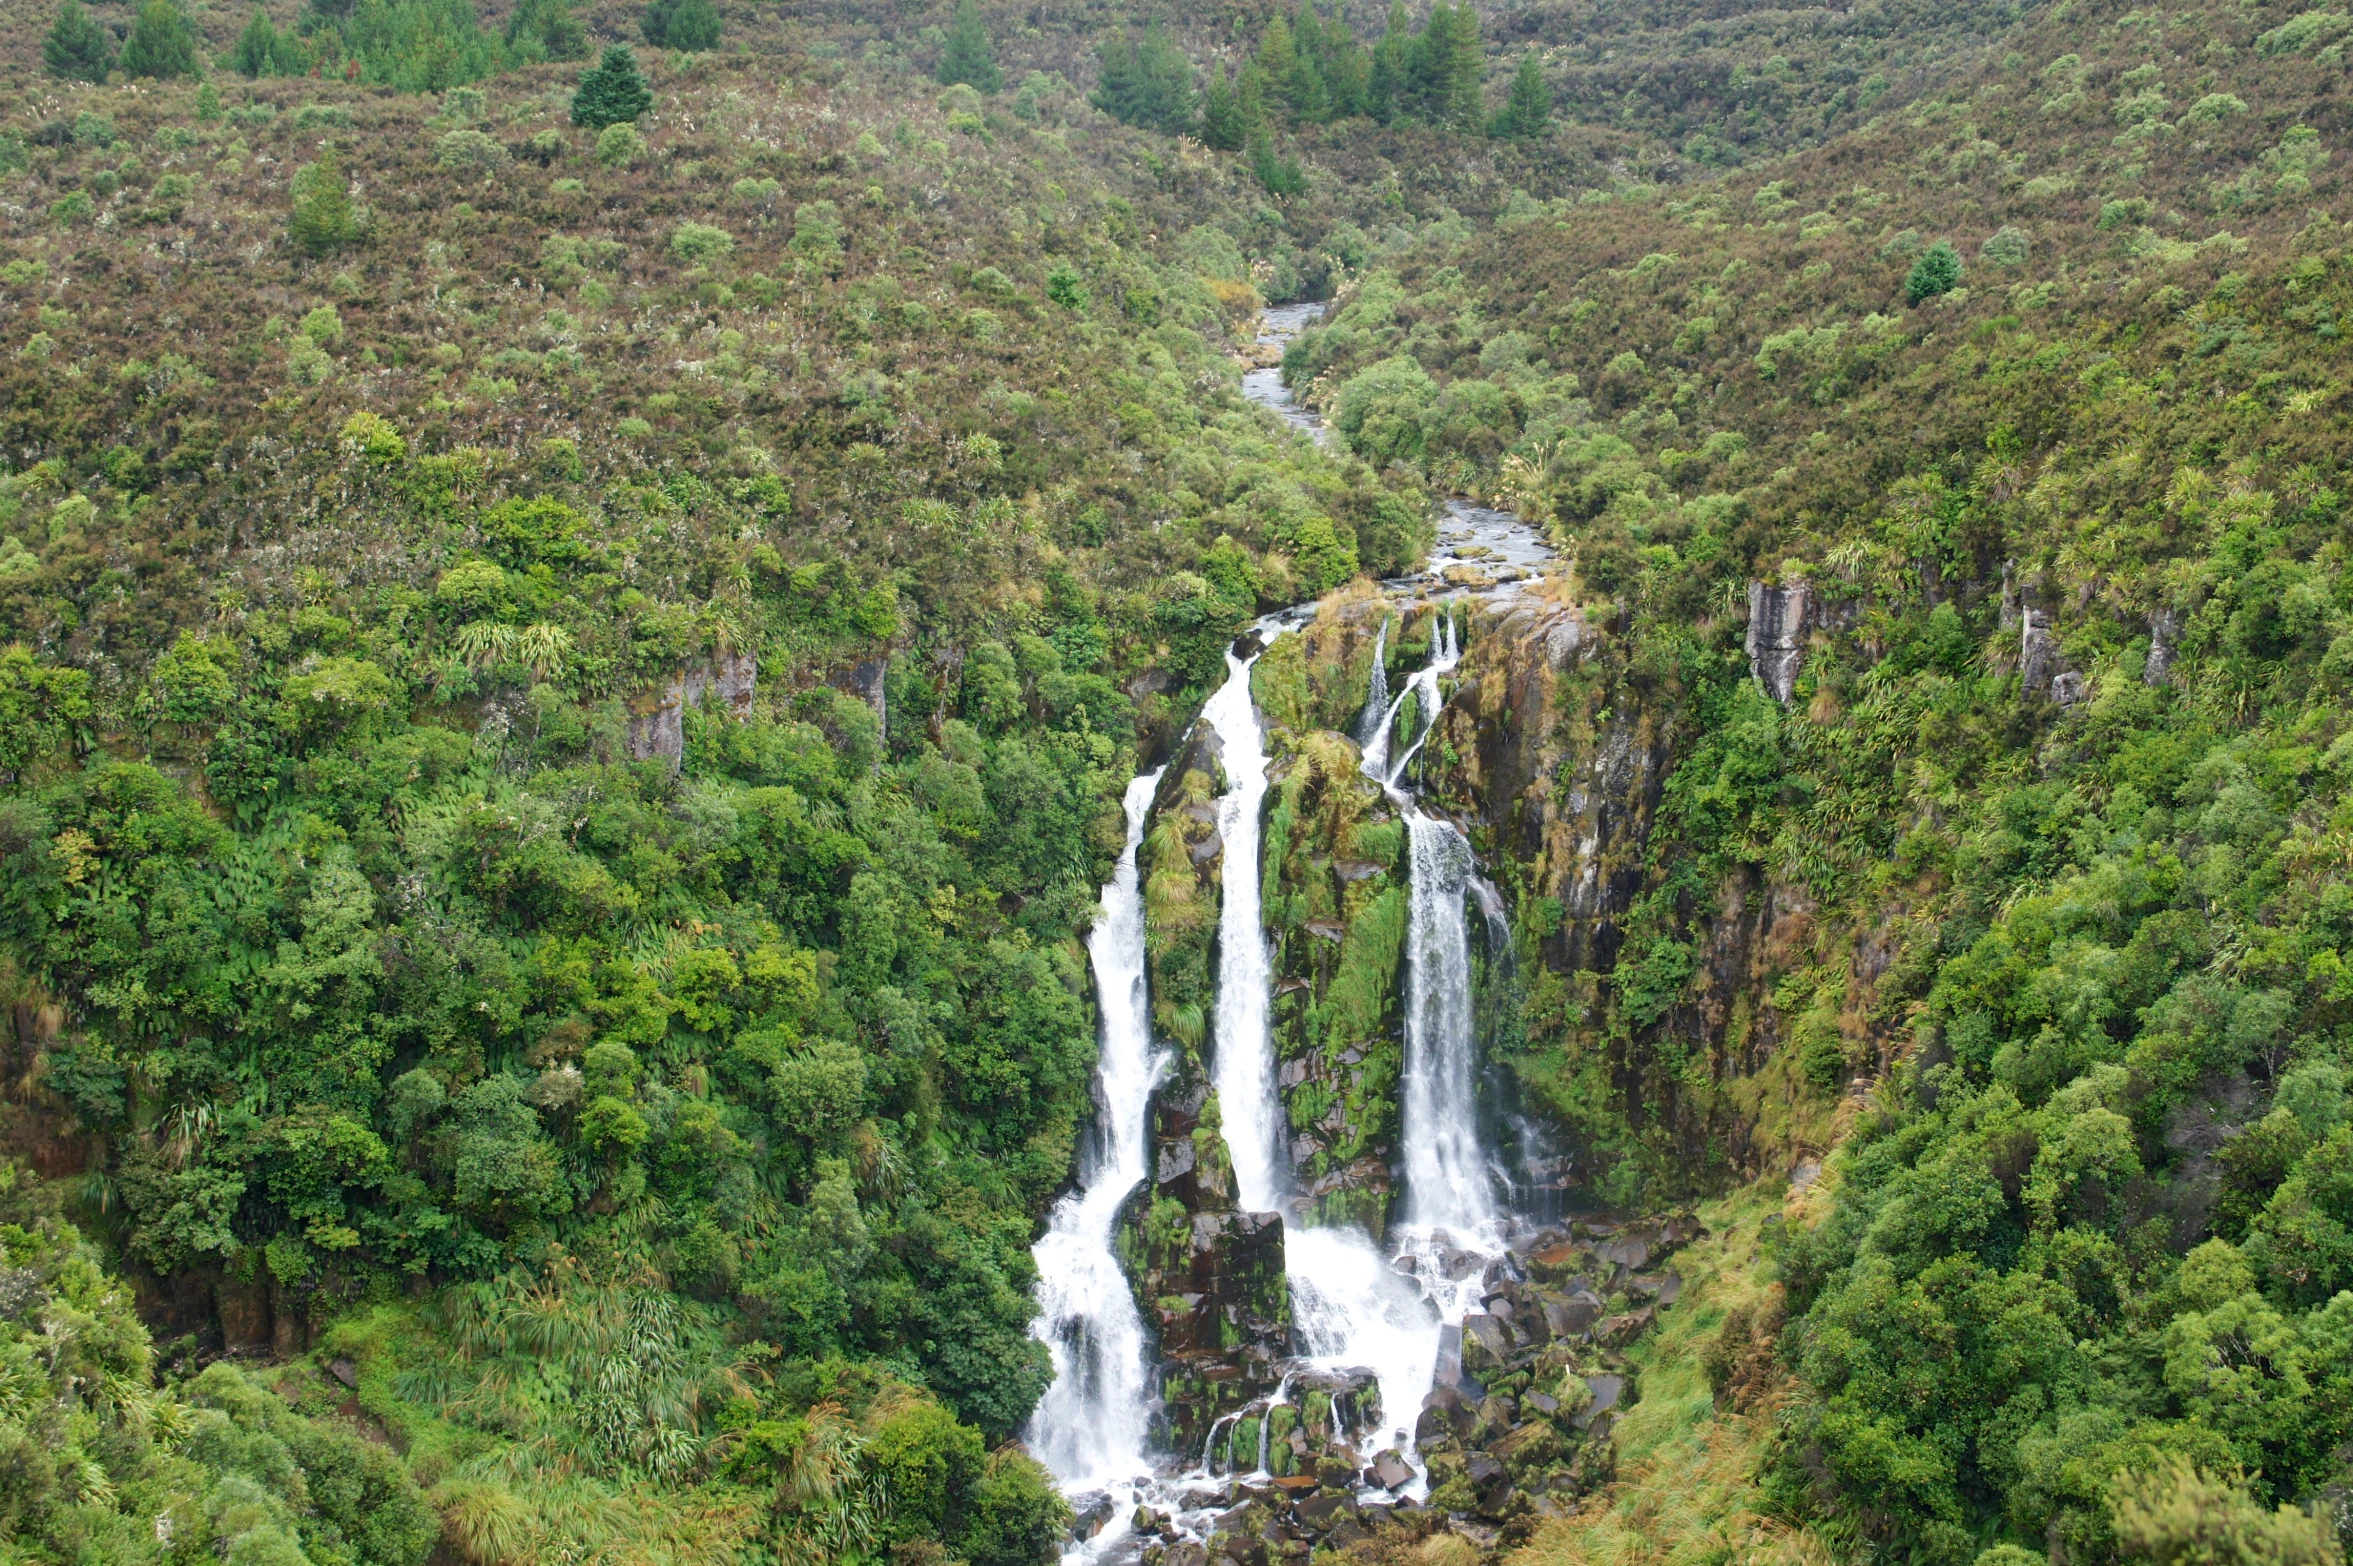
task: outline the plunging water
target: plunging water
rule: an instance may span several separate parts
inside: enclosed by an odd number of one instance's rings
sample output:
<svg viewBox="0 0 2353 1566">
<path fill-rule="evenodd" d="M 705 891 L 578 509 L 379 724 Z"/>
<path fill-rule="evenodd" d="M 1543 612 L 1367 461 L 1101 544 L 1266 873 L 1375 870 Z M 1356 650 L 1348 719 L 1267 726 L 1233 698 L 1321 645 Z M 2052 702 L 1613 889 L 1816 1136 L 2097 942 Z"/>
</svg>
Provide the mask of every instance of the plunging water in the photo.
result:
<svg viewBox="0 0 2353 1566">
<path fill-rule="evenodd" d="M 1277 1141 L 1281 1107 L 1276 1093 L 1271 1028 L 1271 954 L 1262 919 L 1259 867 L 1260 820 L 1267 790 L 1267 755 L 1250 687 L 1250 672 L 1258 654 L 1245 658 L 1228 651 L 1228 679 L 1204 707 L 1200 720 L 1217 734 L 1228 787 L 1215 803 L 1223 864 L 1212 1077 L 1235 1177 L 1237 1206 L 1244 1211 L 1272 1211 L 1281 1193 Z"/>
<path fill-rule="evenodd" d="M 1390 622 L 1384 618 L 1376 633 L 1376 641 L 1373 651 L 1369 696 L 1355 735 L 1360 748 L 1369 749 L 1381 729 L 1391 720 L 1387 687 L 1386 660 L 1386 637 Z"/>
<path fill-rule="evenodd" d="M 1056 1373 L 1029 1424 L 1031 1451 L 1069 1488 L 1127 1479 L 1147 1471 L 1146 1436 L 1152 1401 L 1151 1370 L 1144 1324 L 1111 1242 L 1118 1209 L 1148 1168 L 1147 1106 L 1162 1063 L 1151 1042 L 1145 972 L 1145 922 L 1137 857 L 1160 772 L 1134 778 L 1125 792 L 1126 842 L 1112 881 L 1102 892 L 1103 913 L 1087 939 L 1102 1019 L 1095 1129 L 1082 1158 L 1077 1188 L 1055 1207 L 1047 1233 L 1034 1245 L 1040 1312 L 1032 1333 L 1047 1344 Z"/>
</svg>

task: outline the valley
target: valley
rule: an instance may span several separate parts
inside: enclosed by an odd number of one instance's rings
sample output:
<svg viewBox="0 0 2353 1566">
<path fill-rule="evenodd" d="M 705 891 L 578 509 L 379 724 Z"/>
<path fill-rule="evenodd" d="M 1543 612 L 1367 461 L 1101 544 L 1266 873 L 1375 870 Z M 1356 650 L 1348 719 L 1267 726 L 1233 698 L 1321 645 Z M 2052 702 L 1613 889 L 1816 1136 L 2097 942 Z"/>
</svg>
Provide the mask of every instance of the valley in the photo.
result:
<svg viewBox="0 0 2353 1566">
<path fill-rule="evenodd" d="M 1808 7 L 883 5 L 715 0 L 268 0 L 236 14 L 178 0 L 0 10 L 0 1550 L 10 1561 L 162 1565 L 1529 1566 L 2332 1566 L 2353 1533 L 2353 641 L 2345 16 L 2283 0 Z"/>
</svg>

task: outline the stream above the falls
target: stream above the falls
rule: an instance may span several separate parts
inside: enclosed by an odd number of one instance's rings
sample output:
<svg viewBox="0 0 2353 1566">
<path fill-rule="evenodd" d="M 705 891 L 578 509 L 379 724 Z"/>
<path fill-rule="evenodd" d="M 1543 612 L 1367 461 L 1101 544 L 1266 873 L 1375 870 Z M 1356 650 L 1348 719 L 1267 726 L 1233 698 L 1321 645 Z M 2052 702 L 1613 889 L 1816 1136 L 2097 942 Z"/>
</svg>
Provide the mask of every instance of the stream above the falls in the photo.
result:
<svg viewBox="0 0 2353 1566">
<path fill-rule="evenodd" d="M 1515 1221 L 1502 1200 L 1510 1185 L 1480 1141 L 1470 941 L 1509 933 L 1459 829 L 1419 808 L 1405 774 L 1438 720 L 1469 600 L 1506 596 L 1541 579 L 1555 557 L 1535 530 L 1508 512 L 1448 499 L 1426 567 L 1380 585 L 1397 614 L 1383 622 L 1383 639 L 1410 614 L 1438 613 L 1428 665 L 1406 677 L 1392 700 L 1381 676 L 1357 727 L 1367 775 L 1389 795 L 1409 831 L 1407 995 L 1400 1202 L 1385 1245 L 1353 1225 L 1308 1225 L 1288 1162 L 1272 1027 L 1272 958 L 1255 874 L 1223 881 L 1211 1061 L 1241 1210 L 1281 1214 L 1293 1344 L 1279 1390 L 1255 1404 L 1256 1462 L 1236 1451 L 1230 1414 L 1197 1452 L 1149 1449 L 1158 1395 L 1149 1337 L 1122 1274 L 1113 1217 L 1152 1167 L 1148 1106 L 1165 1056 L 1150 1036 L 1136 858 L 1151 781 L 1130 785 L 1127 847 L 1088 949 L 1105 1015 L 1096 1116 L 1078 1178 L 1034 1249 L 1040 1270 L 1038 1335 L 1052 1350 L 1057 1377 L 1030 1424 L 1029 1445 L 1056 1475 L 1082 1516 L 1069 1562 L 1125 1563 L 1147 1543 L 1130 1525 L 1140 1506 L 1153 1509 L 1173 1537 L 1204 1540 L 1242 1487 L 1269 1480 L 1266 1429 L 1300 1378 L 1351 1376 L 1378 1385 L 1378 1412 L 1365 1410 L 1347 1435 L 1366 1464 L 1357 1489 L 1366 1501 L 1417 1505 L 1427 1488 L 1412 1436 L 1425 1394 L 1460 1361 L 1459 1327 L 1506 1256 Z M 1215 734 L 1227 783 L 1214 808 L 1230 862 L 1257 865 L 1270 759 L 1251 691 L 1251 667 L 1265 647 L 1314 616 L 1312 602 L 1266 615 L 1228 656 L 1228 676 L 1196 721 Z M 1324 445 L 1333 439 L 1319 415 L 1299 403 L 1273 366 L 1243 376 L 1243 395 Z M 1278 349 L 1320 318 L 1321 304 L 1268 309 L 1257 342 Z M 1478 897 L 1483 920 L 1465 917 L 1468 897 Z"/>
</svg>

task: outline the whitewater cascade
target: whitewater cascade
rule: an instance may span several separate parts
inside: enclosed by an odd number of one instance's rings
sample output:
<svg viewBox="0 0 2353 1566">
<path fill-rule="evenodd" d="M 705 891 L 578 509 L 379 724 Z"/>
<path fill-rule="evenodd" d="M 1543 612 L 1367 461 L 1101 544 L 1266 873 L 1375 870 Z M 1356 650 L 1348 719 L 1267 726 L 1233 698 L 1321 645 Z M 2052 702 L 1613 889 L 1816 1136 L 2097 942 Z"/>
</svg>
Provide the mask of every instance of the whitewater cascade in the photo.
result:
<svg viewBox="0 0 2353 1566">
<path fill-rule="evenodd" d="M 1444 1330 L 1479 1305 L 1488 1262 L 1502 1252 L 1506 1222 L 1477 1131 L 1477 1065 L 1465 896 L 1480 896 L 1491 945 L 1504 938 L 1500 900 L 1477 875 L 1467 840 L 1449 823 L 1424 813 L 1401 781 L 1437 724 L 1443 680 L 1461 657 L 1452 600 L 1436 604 L 1428 663 L 1392 698 L 1386 674 L 1388 619 L 1378 628 L 1370 697 L 1356 727 L 1364 771 L 1381 785 L 1404 817 L 1409 839 L 1408 984 L 1400 1159 L 1406 1193 L 1385 1250 L 1356 1226 L 1307 1226 L 1290 1186 L 1272 1028 L 1274 952 L 1264 927 L 1261 846 L 1270 762 L 1250 683 L 1258 652 L 1313 611 L 1305 604 L 1258 622 L 1256 651 L 1227 655 L 1226 680 L 1203 707 L 1198 724 L 1215 735 L 1227 787 L 1214 806 L 1223 862 L 1211 1073 L 1242 1211 L 1281 1211 L 1294 1343 L 1306 1368 L 1374 1372 L 1382 1407 L 1347 1437 L 1367 1459 L 1387 1447 L 1413 1459 L 1412 1427 L 1439 1368 Z M 1049 1345 L 1057 1375 L 1029 1427 L 1030 1446 L 1074 1495 L 1087 1490 L 1101 1530 L 1080 1532 L 1065 1562 L 1125 1561 L 1134 1547 L 1128 1513 L 1141 1502 L 1170 1508 L 1189 1537 L 1202 1538 L 1232 1495 L 1205 1454 L 1201 1467 L 1149 1477 L 1148 1428 L 1157 1399 L 1143 1326 L 1110 1241 L 1120 1206 L 1150 1169 L 1149 1102 L 1163 1065 L 1150 1043 L 1137 854 L 1160 773 L 1134 781 L 1127 792 L 1127 844 L 1089 944 L 1104 1018 L 1098 1126 L 1082 1160 L 1079 1187 L 1057 1207 L 1034 1253 L 1041 1273 L 1039 1338 Z M 1427 581 L 1473 559 L 1529 579 L 1550 554 L 1516 517 L 1450 501 Z M 1278 370 L 1246 374 L 1243 393 L 1322 442 L 1331 433 L 1283 387 Z M 1284 344 L 1321 311 L 1306 305 L 1267 312 L 1263 343 Z M 1294 1370 L 1270 1399 L 1214 1420 L 1205 1447 L 1214 1454 L 1234 1422 L 1290 1400 Z M 1260 1423 L 1258 1465 L 1268 1463 L 1268 1424 Z M 1412 734 L 1396 733 L 1409 696 Z M 1427 1492 L 1418 1464 L 1407 1495 Z"/>
<path fill-rule="evenodd" d="M 1410 851 L 1407 1008 L 1402 1130 L 1408 1225 L 1415 1230 L 1449 1233 L 1459 1245 L 1469 1241 L 1496 1219 L 1492 1183 L 1476 1120 L 1476 1048 L 1466 909 L 1473 865 L 1468 844 L 1453 825 L 1410 808 L 1405 815 Z"/>
<path fill-rule="evenodd" d="M 1082 1157 L 1077 1187 L 1054 1208 L 1047 1231 L 1033 1247 L 1041 1312 L 1031 1331 L 1049 1348 L 1056 1374 L 1029 1423 L 1030 1450 L 1069 1488 L 1133 1479 L 1148 1471 L 1147 1436 L 1154 1388 L 1145 1327 L 1111 1240 L 1118 1210 L 1149 1168 L 1148 1106 L 1165 1061 L 1152 1045 L 1146 984 L 1145 919 L 1137 856 L 1161 772 L 1133 778 L 1125 793 L 1126 840 L 1111 883 L 1102 888 L 1103 913 L 1087 938 L 1101 1015 L 1097 1121 Z"/>
<path fill-rule="evenodd" d="M 1276 1089 L 1271 1028 L 1272 956 L 1263 923 L 1260 872 L 1261 817 L 1268 785 L 1264 737 L 1251 692 L 1251 669 L 1259 654 L 1242 657 L 1228 650 L 1228 678 L 1205 706 L 1200 719 L 1220 737 L 1220 761 L 1230 784 L 1215 805 L 1224 866 L 1219 927 L 1212 1078 L 1235 1178 L 1237 1206 L 1246 1211 L 1273 1211 L 1282 1193 L 1278 1144 L 1281 1108 Z M 1281 634 L 1279 626 L 1267 626 L 1260 633 L 1269 641 Z"/>
<path fill-rule="evenodd" d="M 1364 713 L 1360 718 L 1355 736 L 1361 751 L 1369 751 L 1379 732 L 1391 720 L 1385 662 L 1388 619 L 1384 618 L 1377 630 L 1372 660 L 1370 691 Z"/>
</svg>

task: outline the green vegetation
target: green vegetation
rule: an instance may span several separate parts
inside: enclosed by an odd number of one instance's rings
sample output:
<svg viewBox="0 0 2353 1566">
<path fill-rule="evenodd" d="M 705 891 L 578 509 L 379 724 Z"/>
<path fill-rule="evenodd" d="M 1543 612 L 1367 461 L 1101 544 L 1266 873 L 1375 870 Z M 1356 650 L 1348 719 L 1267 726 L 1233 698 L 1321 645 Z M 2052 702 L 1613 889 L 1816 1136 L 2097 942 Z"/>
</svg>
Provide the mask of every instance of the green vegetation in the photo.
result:
<svg viewBox="0 0 2353 1566">
<path fill-rule="evenodd" d="M 641 76 L 633 54 L 623 46 L 608 46 L 599 64 L 580 76 L 578 88 L 571 100 L 570 112 L 572 123 L 598 130 L 639 120 L 652 106 L 652 95 Z"/>
<path fill-rule="evenodd" d="M 655 0 L 647 9 L 642 25 L 642 31 L 648 43 L 657 47 L 689 52 L 708 50 L 718 46 L 722 32 L 719 16 L 709 0 Z"/>
<path fill-rule="evenodd" d="M 1168 759 L 1238 629 L 1272 606 L 1336 595 L 1258 674 L 1283 759 L 1265 839 L 1291 1126 L 1317 1179 L 1376 1162 L 1393 1134 L 1402 834 L 1340 740 L 1368 676 L 1366 587 L 1424 558 L 1435 492 L 1501 499 L 1548 528 L 1569 565 L 1512 628 L 1473 620 L 1461 690 L 1423 762 L 1434 801 L 1471 824 L 1521 945 L 1488 1045 L 1527 1114 L 1575 1152 L 1579 1199 L 1631 1209 L 1727 1191 L 1617 1437 L 1623 1488 L 1529 1544 L 1565 1560 L 2329 1561 L 2353 1429 L 2353 1110 L 2347 1099 L 2353 563 L 2343 413 L 2353 280 L 2342 180 L 2342 17 L 2273 7 L 1915 8 L 1824 18 L 1666 6 L 1354 12 L 1068 20 L 970 0 L 919 18 L 843 1 L 782 13 L 669 0 L 619 20 L 529 0 L 487 30 L 466 0 L 225 12 L 67 5 L 20 21 L 0 150 L 0 280 L 12 321 L 0 374 L 0 987 L 11 1089 L 0 1311 L 9 1542 L 26 1559 L 825 1559 L 1019 1566 L 1051 1552 L 1063 1508 L 1010 1438 L 1041 1391 L 1028 1248 L 1088 1116 L 1094 1027 L 1082 945 L 1134 768 Z M 1178 769 L 1144 848 L 1155 1023 L 1196 1071 L 1206 1044 L 1219 865 L 1204 756 Z M 1235 361 L 1264 302 L 1332 297 L 1283 369 L 1340 437 L 1315 449 L 1241 402 Z M 1751 602 L 1794 615 L 1779 701 L 1745 647 Z M 1372 1173 L 1325 1190 L 1326 1213 L 1380 1220 L 1390 1193 Z M 1136 1226 L 1169 1259 L 1189 1244 L 1181 1203 Z M 1209 1099 L 1196 1184 L 1223 1177 Z M 1788 1170 L 1821 1175 L 1770 1220 Z"/>
<path fill-rule="evenodd" d="M 987 33 L 974 0 L 959 0 L 936 72 L 936 79 L 943 85 L 966 85 L 983 94 L 995 94 L 1002 88 L 1002 75 L 992 58 Z"/>
</svg>

